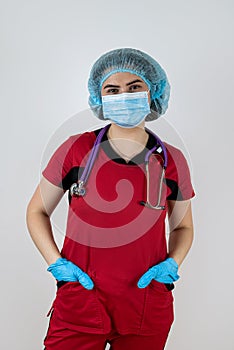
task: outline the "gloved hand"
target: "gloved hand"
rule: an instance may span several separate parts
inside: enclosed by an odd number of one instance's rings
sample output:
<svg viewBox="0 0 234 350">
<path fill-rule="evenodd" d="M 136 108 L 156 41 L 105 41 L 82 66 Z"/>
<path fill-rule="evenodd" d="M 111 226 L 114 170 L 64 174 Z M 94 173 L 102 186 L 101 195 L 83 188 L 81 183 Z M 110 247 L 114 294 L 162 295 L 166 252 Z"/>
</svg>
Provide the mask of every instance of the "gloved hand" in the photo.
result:
<svg viewBox="0 0 234 350">
<path fill-rule="evenodd" d="M 144 274 L 142 276 L 139 280 L 137 284 L 139 288 L 144 288 L 149 285 L 152 280 L 153 279 L 154 279 L 159 282 L 169 284 L 179 279 L 180 276 L 177 274 L 178 270 L 178 265 L 174 259 L 172 258 L 167 258 L 166 260 L 152 267 Z"/>
<path fill-rule="evenodd" d="M 68 282 L 78 281 L 85 288 L 91 290 L 94 286 L 93 282 L 89 276 L 77 266 L 70 261 L 64 258 L 58 258 L 55 263 L 51 264 L 47 269 L 47 271 L 51 272 L 54 277 L 59 281 L 63 280 L 64 281 L 70 281 Z"/>
</svg>

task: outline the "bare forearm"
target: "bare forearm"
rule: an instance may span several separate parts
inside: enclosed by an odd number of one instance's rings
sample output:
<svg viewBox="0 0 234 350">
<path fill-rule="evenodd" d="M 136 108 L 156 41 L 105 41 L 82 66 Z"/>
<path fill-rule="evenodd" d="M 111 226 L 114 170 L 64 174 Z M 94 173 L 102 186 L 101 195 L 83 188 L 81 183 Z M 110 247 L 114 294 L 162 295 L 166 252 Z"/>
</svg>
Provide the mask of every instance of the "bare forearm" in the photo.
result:
<svg viewBox="0 0 234 350">
<path fill-rule="evenodd" d="M 182 227 L 174 230 L 170 233 L 169 242 L 168 249 L 169 247 L 169 257 L 172 257 L 177 263 L 180 266 L 182 263 L 191 247 L 193 240 L 193 228 L 191 227 Z"/>
<path fill-rule="evenodd" d="M 50 219 L 46 214 L 40 212 L 36 212 L 30 211 L 32 212 L 27 212 L 27 223 L 28 229 L 34 243 L 46 261 L 48 265 L 55 262 L 61 255 L 57 246 L 54 240 L 51 226 Z"/>
</svg>

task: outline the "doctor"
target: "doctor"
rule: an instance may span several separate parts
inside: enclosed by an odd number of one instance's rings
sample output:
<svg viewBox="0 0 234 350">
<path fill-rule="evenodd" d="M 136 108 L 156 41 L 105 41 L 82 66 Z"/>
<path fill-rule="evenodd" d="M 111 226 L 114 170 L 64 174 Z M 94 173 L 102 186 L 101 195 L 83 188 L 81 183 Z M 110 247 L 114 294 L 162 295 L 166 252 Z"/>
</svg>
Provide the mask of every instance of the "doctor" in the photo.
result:
<svg viewBox="0 0 234 350">
<path fill-rule="evenodd" d="M 156 119 L 166 112 L 168 104 L 170 88 L 165 72 L 153 58 L 140 50 L 124 48 L 107 52 L 96 61 L 90 73 L 88 85 L 90 95 L 88 104 L 99 119 L 111 121 L 107 128 L 70 136 L 54 153 L 42 174 L 43 176 L 27 208 L 27 223 L 31 237 L 47 263 L 49 271 L 57 281 L 57 292 L 48 315 L 50 319 L 48 330 L 44 342 L 46 350 L 88 349 L 103 350 L 108 342 L 113 350 L 141 350 L 146 347 L 157 350 L 163 350 L 174 318 L 172 289 L 179 278 L 178 270 L 190 249 L 193 238 L 193 226 L 190 200 L 194 195 L 187 163 L 181 151 L 164 142 L 165 152 L 158 146 L 154 136 L 145 126 L 145 122 Z M 66 191 L 69 197 L 69 208 L 66 235 L 60 252 L 53 237 L 50 216 Z M 78 182 L 84 172 L 88 157 L 94 148 L 98 135 L 102 135 L 100 146 L 93 162 L 86 184 L 85 194 L 80 196 L 71 191 L 72 186 Z M 167 245 L 165 234 L 165 218 L 168 214 L 171 234 Z M 152 153 L 148 163 L 150 175 L 147 183 L 145 168 L 145 159 L 150 149 Z M 159 199 L 158 209 L 153 208 Z M 162 170 L 166 163 L 165 174 Z M 149 199 L 152 206 L 147 205 Z"/>
</svg>

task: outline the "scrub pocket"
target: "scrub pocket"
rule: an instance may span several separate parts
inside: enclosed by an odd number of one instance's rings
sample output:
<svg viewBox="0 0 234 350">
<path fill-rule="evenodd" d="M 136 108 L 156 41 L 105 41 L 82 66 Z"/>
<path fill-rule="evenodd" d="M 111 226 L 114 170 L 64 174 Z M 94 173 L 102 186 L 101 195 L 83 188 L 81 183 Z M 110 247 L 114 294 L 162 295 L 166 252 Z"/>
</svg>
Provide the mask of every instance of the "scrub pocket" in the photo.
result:
<svg viewBox="0 0 234 350">
<path fill-rule="evenodd" d="M 53 304 L 53 317 L 59 320 L 65 328 L 78 331 L 99 334 L 107 333 L 111 330 L 110 320 L 103 305 L 98 298 L 95 288 L 91 290 L 86 289 L 78 282 L 66 282 L 62 281 L 57 283 L 57 292 L 55 300 Z"/>
<path fill-rule="evenodd" d="M 158 282 L 156 280 L 152 280 L 148 287 L 147 287 L 144 313 L 141 330 L 145 334 L 157 334 L 155 333 L 163 334 L 167 334 L 169 331 L 174 319 L 173 301 L 174 299 L 171 291 L 174 287 L 174 284 L 169 285 Z"/>
</svg>

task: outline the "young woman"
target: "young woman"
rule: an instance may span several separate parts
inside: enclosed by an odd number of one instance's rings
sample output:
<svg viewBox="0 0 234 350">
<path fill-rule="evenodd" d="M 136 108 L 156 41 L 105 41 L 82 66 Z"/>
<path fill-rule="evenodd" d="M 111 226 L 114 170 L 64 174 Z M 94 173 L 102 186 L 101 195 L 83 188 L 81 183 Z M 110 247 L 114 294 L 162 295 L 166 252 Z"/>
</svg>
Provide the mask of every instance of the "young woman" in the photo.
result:
<svg viewBox="0 0 234 350">
<path fill-rule="evenodd" d="M 145 348 L 160 350 L 164 348 L 173 320 L 173 299 L 172 290 L 179 277 L 178 270 L 191 246 L 193 238 L 193 226 L 190 200 L 194 195 L 187 163 L 181 151 L 171 145 L 161 141 L 154 133 L 145 127 L 145 122 L 156 119 L 167 110 L 170 88 L 165 72 L 153 58 L 141 51 L 128 48 L 124 48 L 108 52 L 100 57 L 94 64 L 90 74 L 88 85 L 90 95 L 89 104 L 97 118 L 111 121 L 103 128 L 69 137 L 54 153 L 42 174 L 42 178 L 27 208 L 27 221 L 29 231 L 34 242 L 49 266 L 48 271 L 52 273 L 57 283 L 57 292 L 48 315 L 50 319 L 48 330 L 44 342 L 45 350 L 64 350 L 81 349 L 104 350 L 108 342 L 113 350 L 141 350 Z M 61 252 L 56 245 L 49 218 L 65 192 L 69 192 L 69 207 L 66 234 Z M 167 244 L 165 232 L 165 219 L 168 214 L 170 229 L 170 236 Z"/>
</svg>

